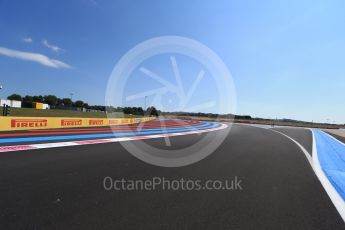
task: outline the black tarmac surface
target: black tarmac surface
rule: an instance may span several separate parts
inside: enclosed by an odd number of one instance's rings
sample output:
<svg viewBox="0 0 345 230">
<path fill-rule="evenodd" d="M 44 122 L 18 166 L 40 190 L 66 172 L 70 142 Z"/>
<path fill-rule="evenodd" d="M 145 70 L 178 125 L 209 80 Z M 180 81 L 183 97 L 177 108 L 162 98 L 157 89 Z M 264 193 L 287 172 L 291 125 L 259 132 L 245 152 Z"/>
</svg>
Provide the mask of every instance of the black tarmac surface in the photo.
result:
<svg viewBox="0 0 345 230">
<path fill-rule="evenodd" d="M 345 225 L 299 147 L 287 138 L 270 130 L 240 125 L 234 125 L 230 133 L 220 147 L 211 155 L 199 162 L 185 167 L 175 168 L 165 168 L 149 165 L 132 156 L 118 143 L 102 144 L 37 150 L 18 152 L 0 153 L 0 229 L 30 229 L 34 230 L 49 229 L 151 229 L 262 229 L 328 229 L 345 229 Z M 237 176 L 242 182 L 242 190 L 231 191 L 227 190 L 199 191 L 169 191 L 160 189 L 153 191 L 106 191 L 103 187 L 103 179 L 108 176 L 114 179 L 151 180 L 155 177 L 162 177 L 173 180 L 187 179 L 202 180 L 230 180 Z M 171 138 L 172 148 L 180 148 L 195 142 L 203 136 L 189 135 Z M 164 139 L 152 139 L 145 142 L 165 148 Z M 303 143 L 307 148 L 310 143 Z"/>
<path fill-rule="evenodd" d="M 281 132 L 297 141 L 299 143 L 307 150 L 310 155 L 312 155 L 312 145 L 313 141 L 312 132 L 308 129 L 303 128 L 287 127 L 282 127 L 278 128 L 274 128 L 272 129 Z"/>
</svg>

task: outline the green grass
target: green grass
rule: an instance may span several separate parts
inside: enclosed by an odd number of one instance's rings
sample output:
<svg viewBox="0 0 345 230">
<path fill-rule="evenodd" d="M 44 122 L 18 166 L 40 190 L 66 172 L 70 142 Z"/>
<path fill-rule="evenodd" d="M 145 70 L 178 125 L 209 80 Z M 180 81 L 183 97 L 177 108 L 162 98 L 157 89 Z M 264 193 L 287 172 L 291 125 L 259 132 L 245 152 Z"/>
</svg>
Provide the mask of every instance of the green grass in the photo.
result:
<svg viewBox="0 0 345 230">
<path fill-rule="evenodd" d="M 85 112 L 66 110 L 39 110 L 31 108 L 11 108 L 10 115 L 11 116 L 33 117 L 73 117 L 94 118 L 107 118 L 107 117 L 106 113 L 102 112 Z M 114 118 L 118 117 L 122 117 L 122 115 L 120 114 L 108 114 L 108 116 Z M 124 115 L 124 117 L 141 117 L 143 116 L 133 115 Z M 0 107 L 0 117 L 2 114 L 2 107 Z"/>
</svg>

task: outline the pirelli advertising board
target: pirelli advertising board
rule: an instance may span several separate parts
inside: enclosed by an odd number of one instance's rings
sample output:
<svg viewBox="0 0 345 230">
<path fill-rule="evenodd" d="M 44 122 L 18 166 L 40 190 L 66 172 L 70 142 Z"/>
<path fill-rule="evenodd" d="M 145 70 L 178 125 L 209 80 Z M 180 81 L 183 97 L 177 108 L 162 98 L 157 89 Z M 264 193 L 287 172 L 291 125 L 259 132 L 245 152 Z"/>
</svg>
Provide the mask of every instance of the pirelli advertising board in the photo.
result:
<svg viewBox="0 0 345 230">
<path fill-rule="evenodd" d="M 82 118 L 60 117 L 61 118 L 51 117 L 0 117 L 0 131 L 6 131 L 38 129 L 64 128 L 83 127 L 109 126 L 114 125 L 121 125 L 132 124 L 149 121 L 155 119 L 154 117 L 134 118 L 112 118 L 108 119 L 96 118 Z"/>
</svg>

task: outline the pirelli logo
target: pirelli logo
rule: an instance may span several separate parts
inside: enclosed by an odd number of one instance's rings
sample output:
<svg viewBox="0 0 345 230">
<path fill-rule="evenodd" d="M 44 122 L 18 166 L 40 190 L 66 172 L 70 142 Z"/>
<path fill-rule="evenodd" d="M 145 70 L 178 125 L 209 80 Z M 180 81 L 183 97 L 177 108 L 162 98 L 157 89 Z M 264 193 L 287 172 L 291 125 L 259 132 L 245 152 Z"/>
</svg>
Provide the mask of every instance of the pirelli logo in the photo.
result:
<svg viewBox="0 0 345 230">
<path fill-rule="evenodd" d="M 121 122 L 122 124 L 126 124 L 130 122 L 129 121 L 128 119 L 122 119 Z"/>
<path fill-rule="evenodd" d="M 11 128 L 32 128 L 47 127 L 48 125 L 47 119 L 12 119 L 11 122 Z"/>
<path fill-rule="evenodd" d="M 82 120 L 80 119 L 62 119 L 61 122 L 61 126 L 78 126 L 82 125 Z"/>
<path fill-rule="evenodd" d="M 99 126 L 103 125 L 103 120 L 89 120 L 89 125 L 95 126 Z"/>
<path fill-rule="evenodd" d="M 109 125 L 113 125 L 118 124 L 121 122 L 118 120 L 109 120 Z"/>
</svg>

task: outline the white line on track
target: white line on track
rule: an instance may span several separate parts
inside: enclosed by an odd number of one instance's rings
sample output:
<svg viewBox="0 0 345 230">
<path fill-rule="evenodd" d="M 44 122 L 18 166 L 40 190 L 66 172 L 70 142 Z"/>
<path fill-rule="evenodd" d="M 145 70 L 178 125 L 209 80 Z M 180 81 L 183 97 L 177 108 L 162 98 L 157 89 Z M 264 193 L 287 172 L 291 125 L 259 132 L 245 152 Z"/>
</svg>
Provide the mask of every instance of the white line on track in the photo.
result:
<svg viewBox="0 0 345 230">
<path fill-rule="evenodd" d="M 309 163 L 310 163 L 311 167 L 313 167 L 313 163 L 312 158 L 306 149 L 298 142 L 296 140 L 285 134 L 276 130 L 270 129 L 269 130 L 280 134 L 284 136 L 292 141 L 301 149 Z"/>
<path fill-rule="evenodd" d="M 345 143 L 342 142 L 333 136 L 328 133 L 324 131 L 320 130 L 322 132 L 327 135 L 331 138 L 338 142 L 339 143 L 345 146 Z M 336 135 L 335 133 L 334 135 Z"/>
<path fill-rule="evenodd" d="M 328 179 L 321 167 L 318 157 L 318 155 L 316 145 L 316 141 L 314 133 L 310 128 L 313 138 L 313 154 L 312 152 L 313 158 L 313 167 L 314 171 L 333 203 L 345 223 L 345 202 Z"/>
<path fill-rule="evenodd" d="M 61 147 L 75 146 L 96 144 L 117 142 L 130 141 L 149 139 L 169 137 L 186 135 L 203 133 L 220 130 L 224 129 L 228 127 L 226 124 L 221 124 L 219 127 L 215 128 L 200 130 L 195 130 L 186 132 L 172 133 L 167 133 L 156 135 L 148 135 L 128 137 L 111 138 L 105 139 L 95 139 L 75 141 L 64 142 L 44 143 L 38 144 L 20 145 L 4 146 L 0 146 L 0 152 L 7 152 L 20 151 L 38 149 L 43 149 Z"/>
<path fill-rule="evenodd" d="M 297 141 L 289 136 L 283 133 L 273 129 L 256 126 L 252 126 L 258 128 L 269 130 L 276 133 L 280 134 L 292 141 L 301 149 L 318 179 L 328 195 L 336 209 L 342 218 L 345 223 L 345 202 L 335 189 L 328 179 L 326 175 L 324 173 L 319 162 L 318 157 L 316 145 L 316 141 L 315 136 L 313 130 L 308 128 L 303 128 L 305 129 L 309 129 L 312 134 L 313 141 L 312 152 L 312 156 L 309 155 L 307 150 Z M 330 135 L 329 136 L 340 142 L 339 140 L 338 140 Z M 251 126 L 251 125 L 246 124 L 247 126 Z M 341 142 L 343 145 L 344 143 Z"/>
</svg>

